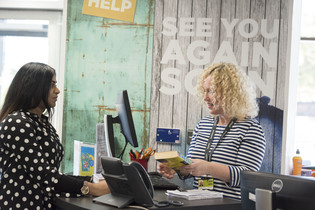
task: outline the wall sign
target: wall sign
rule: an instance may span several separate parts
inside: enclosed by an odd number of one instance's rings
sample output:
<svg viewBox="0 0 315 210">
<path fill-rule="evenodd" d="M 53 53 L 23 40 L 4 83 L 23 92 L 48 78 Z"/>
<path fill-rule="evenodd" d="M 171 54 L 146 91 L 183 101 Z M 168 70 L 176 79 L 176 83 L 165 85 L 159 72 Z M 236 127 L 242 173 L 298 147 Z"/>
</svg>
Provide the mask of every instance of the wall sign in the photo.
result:
<svg viewBox="0 0 315 210">
<path fill-rule="evenodd" d="M 90 15 L 108 18 L 120 20 L 124 21 L 133 22 L 136 4 L 136 0 L 84 0 L 84 2 L 82 10 L 82 14 Z"/>
<path fill-rule="evenodd" d="M 193 65 L 200 66 L 204 65 L 208 66 L 212 63 L 225 62 L 230 62 L 242 67 L 249 67 L 251 62 L 251 68 L 258 68 L 262 60 L 271 70 L 266 73 L 265 81 L 261 78 L 257 71 L 253 70 L 249 70 L 248 74 L 255 82 L 257 86 L 263 93 L 273 99 L 274 95 L 277 61 L 278 46 L 277 40 L 279 32 L 279 19 L 263 19 L 257 20 L 249 18 L 240 19 L 236 17 L 229 21 L 225 18 L 221 18 L 220 22 L 214 22 L 212 18 L 181 17 L 177 18 L 173 17 L 165 17 L 163 20 L 162 34 L 171 38 L 167 44 L 166 48 L 162 55 L 161 64 L 167 65 L 169 62 L 174 61 L 180 64 L 185 65 L 192 63 Z M 218 25 L 221 25 L 224 29 L 224 37 L 234 39 L 234 32 L 247 41 L 240 42 L 241 57 L 238 61 L 233 50 L 233 42 L 224 40 L 221 42 L 217 51 L 210 51 L 210 40 L 218 38 L 213 36 L 212 29 Z M 173 75 L 179 75 L 181 71 L 179 68 L 168 67 L 162 70 L 161 79 L 164 83 L 159 90 L 164 94 L 171 95 L 180 93 L 182 86 L 175 80 Z M 197 68 L 190 71 L 185 78 L 185 87 L 188 92 L 192 94 L 196 94 L 196 88 L 193 84 L 193 80 L 201 74 L 202 69 Z M 181 45 L 179 39 L 182 37 L 189 37 L 208 38 L 207 41 L 200 39 L 195 40 L 185 46 Z M 252 44 L 248 40 L 259 36 L 270 41 L 265 47 L 260 41 L 252 41 Z M 210 58 L 211 52 L 215 56 L 211 62 Z M 251 61 L 248 60 L 251 56 Z M 176 37 L 174 40 L 172 37 Z"/>
<path fill-rule="evenodd" d="M 157 142 L 164 143 L 180 143 L 180 131 L 179 129 L 165 128 L 157 128 L 156 139 Z"/>
</svg>

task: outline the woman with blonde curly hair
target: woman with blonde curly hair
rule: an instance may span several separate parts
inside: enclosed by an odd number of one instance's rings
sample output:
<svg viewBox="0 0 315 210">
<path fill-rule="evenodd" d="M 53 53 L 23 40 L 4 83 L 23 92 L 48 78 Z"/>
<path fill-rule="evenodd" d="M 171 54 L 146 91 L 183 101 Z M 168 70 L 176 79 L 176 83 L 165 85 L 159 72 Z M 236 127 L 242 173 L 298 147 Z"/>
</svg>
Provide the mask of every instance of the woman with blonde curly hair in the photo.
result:
<svg viewBox="0 0 315 210">
<path fill-rule="evenodd" d="M 194 163 L 182 167 L 180 171 L 176 171 L 181 179 L 194 176 L 194 187 L 200 189 L 207 189 L 222 192 L 225 197 L 236 199 L 241 199 L 240 184 L 240 171 L 247 170 L 258 171 L 261 166 L 265 151 L 265 138 L 261 126 L 254 118 L 258 112 L 254 87 L 245 73 L 234 65 L 229 63 L 220 63 L 212 65 L 204 70 L 200 77 L 197 88 L 199 97 L 201 95 L 209 110 L 210 116 L 204 117 L 195 127 L 188 153 L 188 158 L 192 159 Z M 161 174 L 168 178 L 173 178 L 176 172 L 160 163 L 157 168 Z"/>
</svg>

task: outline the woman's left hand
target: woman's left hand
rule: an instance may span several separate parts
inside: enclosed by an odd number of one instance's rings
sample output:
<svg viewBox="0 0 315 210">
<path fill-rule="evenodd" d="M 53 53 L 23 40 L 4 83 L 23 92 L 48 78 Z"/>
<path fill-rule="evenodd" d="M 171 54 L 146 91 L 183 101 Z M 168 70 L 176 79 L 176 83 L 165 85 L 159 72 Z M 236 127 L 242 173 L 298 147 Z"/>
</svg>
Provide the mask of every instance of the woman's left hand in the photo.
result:
<svg viewBox="0 0 315 210">
<path fill-rule="evenodd" d="M 196 176 L 200 176 L 204 175 L 209 174 L 209 169 L 208 165 L 212 163 L 201 159 L 193 159 L 193 163 L 189 165 L 184 166 L 185 171 L 188 171 L 191 175 Z"/>
<path fill-rule="evenodd" d="M 211 176 L 222 180 L 226 182 L 230 182 L 230 174 L 229 167 L 226 165 L 214 162 L 210 162 L 200 159 L 193 159 L 193 163 L 184 167 L 184 169 L 194 176 L 211 175 Z"/>
</svg>

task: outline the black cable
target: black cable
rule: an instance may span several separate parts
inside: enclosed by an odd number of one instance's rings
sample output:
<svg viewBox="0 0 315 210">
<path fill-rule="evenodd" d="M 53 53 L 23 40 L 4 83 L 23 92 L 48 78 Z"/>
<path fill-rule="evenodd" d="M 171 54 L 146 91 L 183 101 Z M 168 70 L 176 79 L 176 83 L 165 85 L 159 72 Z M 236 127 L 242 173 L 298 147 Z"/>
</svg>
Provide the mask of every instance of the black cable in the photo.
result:
<svg viewBox="0 0 315 210">
<path fill-rule="evenodd" d="M 127 146 L 128 142 L 126 141 L 125 145 L 121 153 L 118 157 L 118 158 L 122 159 L 122 157 Z"/>
</svg>

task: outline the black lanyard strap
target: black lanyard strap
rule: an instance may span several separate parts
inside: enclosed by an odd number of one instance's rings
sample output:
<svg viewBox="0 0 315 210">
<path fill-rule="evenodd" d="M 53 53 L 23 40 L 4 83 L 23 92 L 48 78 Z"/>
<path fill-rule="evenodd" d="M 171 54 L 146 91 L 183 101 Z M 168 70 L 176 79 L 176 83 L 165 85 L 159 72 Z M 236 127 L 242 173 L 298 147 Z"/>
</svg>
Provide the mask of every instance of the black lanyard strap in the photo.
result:
<svg viewBox="0 0 315 210">
<path fill-rule="evenodd" d="M 210 152 L 210 148 L 213 141 L 217 125 L 219 121 L 219 117 L 217 116 L 215 120 L 214 124 L 211 131 L 209 139 L 206 146 L 205 155 L 205 159 L 209 161 L 211 160 L 213 152 L 224 137 L 229 131 L 237 120 L 238 119 L 234 117 L 228 124 L 222 134 L 218 142 L 213 148 Z"/>
</svg>

